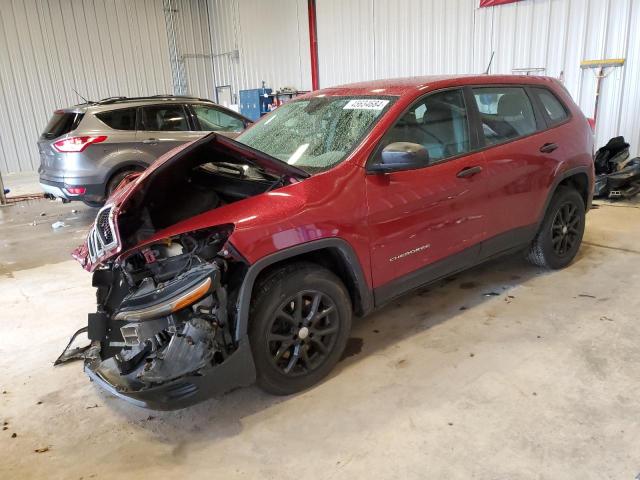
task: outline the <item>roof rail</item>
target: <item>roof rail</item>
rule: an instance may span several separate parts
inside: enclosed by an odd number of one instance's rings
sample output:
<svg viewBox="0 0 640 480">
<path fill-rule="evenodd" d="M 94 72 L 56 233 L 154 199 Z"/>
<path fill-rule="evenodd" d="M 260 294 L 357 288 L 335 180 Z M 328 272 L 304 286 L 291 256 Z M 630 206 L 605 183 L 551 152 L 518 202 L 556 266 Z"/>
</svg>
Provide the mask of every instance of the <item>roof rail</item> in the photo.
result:
<svg viewBox="0 0 640 480">
<path fill-rule="evenodd" d="M 215 103 L 211 100 L 207 99 L 189 96 L 160 94 L 160 95 L 133 97 L 116 96 L 103 99 L 95 103 L 100 105 L 104 105 L 118 103 L 139 101 L 152 100 L 191 100 Z"/>
</svg>

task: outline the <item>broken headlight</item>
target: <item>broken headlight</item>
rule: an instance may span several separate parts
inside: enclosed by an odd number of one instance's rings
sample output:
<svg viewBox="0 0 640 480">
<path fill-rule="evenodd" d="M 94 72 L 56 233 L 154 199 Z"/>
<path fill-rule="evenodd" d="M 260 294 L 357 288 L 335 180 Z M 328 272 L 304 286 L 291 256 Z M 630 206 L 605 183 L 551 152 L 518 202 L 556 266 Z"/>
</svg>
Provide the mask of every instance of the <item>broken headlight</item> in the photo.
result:
<svg viewBox="0 0 640 480">
<path fill-rule="evenodd" d="M 194 303 L 211 291 L 212 283 L 212 275 L 216 274 L 214 266 L 206 264 L 188 271 L 181 275 L 157 288 L 149 281 L 145 280 L 139 289 L 125 297 L 114 319 L 134 322 L 166 316 L 176 312 Z"/>
</svg>

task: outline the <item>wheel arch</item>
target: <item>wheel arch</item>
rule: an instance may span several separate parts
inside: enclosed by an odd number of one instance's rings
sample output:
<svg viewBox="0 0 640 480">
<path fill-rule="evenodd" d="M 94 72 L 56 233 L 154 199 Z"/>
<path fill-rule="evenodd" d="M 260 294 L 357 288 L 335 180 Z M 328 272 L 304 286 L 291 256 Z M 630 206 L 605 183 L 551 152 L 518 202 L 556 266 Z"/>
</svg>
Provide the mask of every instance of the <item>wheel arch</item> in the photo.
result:
<svg viewBox="0 0 640 480">
<path fill-rule="evenodd" d="M 350 295 L 355 314 L 361 316 L 366 314 L 373 309 L 373 295 L 369 288 L 361 265 L 355 252 L 347 241 L 337 238 L 316 240 L 282 250 L 262 258 L 249 267 L 240 286 L 236 305 L 237 311 L 236 340 L 239 340 L 245 336 L 248 328 L 250 304 L 254 287 L 258 279 L 263 275 L 267 275 L 275 269 L 295 261 L 309 261 L 329 269 L 342 280 Z"/>
<path fill-rule="evenodd" d="M 110 169 L 106 177 L 107 179 L 105 185 L 116 175 L 124 171 L 130 170 L 133 171 L 142 171 L 146 169 L 149 165 L 141 161 L 132 160 L 132 161 L 123 162 L 116 165 Z"/>
<path fill-rule="evenodd" d="M 591 184 L 589 180 L 589 169 L 585 166 L 581 166 L 570 169 L 556 176 L 548 194 L 538 222 L 538 228 L 543 221 L 552 199 L 559 187 L 563 186 L 567 186 L 575 189 L 579 192 L 585 203 L 585 208 L 588 212 L 591 206 L 592 196 Z"/>
<path fill-rule="evenodd" d="M 106 196 L 106 194 L 108 185 L 115 176 L 124 171 L 144 171 L 149 165 L 145 163 L 140 161 L 131 160 L 133 161 L 130 161 L 119 163 L 110 169 L 105 178 L 106 178 L 104 185 L 104 192 Z"/>
<path fill-rule="evenodd" d="M 561 186 L 567 186 L 575 189 L 581 196 L 584 202 L 585 208 L 588 209 L 590 205 L 591 196 L 589 190 L 589 180 L 588 176 L 586 172 L 579 171 L 566 177 L 563 177 L 556 187 L 556 189 Z"/>
</svg>

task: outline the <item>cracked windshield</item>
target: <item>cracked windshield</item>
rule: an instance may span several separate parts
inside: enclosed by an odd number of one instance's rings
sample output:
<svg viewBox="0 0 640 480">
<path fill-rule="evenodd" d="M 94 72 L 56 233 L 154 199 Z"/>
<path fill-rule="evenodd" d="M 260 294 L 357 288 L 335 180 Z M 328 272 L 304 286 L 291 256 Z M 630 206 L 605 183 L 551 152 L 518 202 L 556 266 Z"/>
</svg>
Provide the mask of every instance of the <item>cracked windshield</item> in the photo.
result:
<svg viewBox="0 0 640 480">
<path fill-rule="evenodd" d="M 393 102 L 391 98 L 351 97 L 316 97 L 311 99 L 288 103 L 275 110 L 268 118 L 254 126 L 239 136 L 236 140 L 308 172 L 312 174 L 324 171 L 344 160 L 371 128 L 374 123 Z"/>
</svg>

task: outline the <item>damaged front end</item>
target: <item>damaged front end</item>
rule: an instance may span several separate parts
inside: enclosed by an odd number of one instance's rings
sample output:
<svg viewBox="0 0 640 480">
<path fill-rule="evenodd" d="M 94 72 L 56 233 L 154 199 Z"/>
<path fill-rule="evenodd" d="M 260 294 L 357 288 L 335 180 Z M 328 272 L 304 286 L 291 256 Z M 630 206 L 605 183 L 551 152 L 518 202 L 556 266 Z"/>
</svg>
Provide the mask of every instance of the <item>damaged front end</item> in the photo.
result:
<svg viewBox="0 0 640 480">
<path fill-rule="evenodd" d="M 179 148 L 161 158 L 137 178 L 118 189 L 98 214 L 85 243 L 72 254 L 86 270 L 93 272 L 93 284 L 97 289 L 97 312 L 89 314 L 87 332 L 92 345 L 79 349 L 66 349 L 56 363 L 73 358 L 84 358 L 86 371 L 92 379 L 113 393 L 142 406 L 157 409 L 181 408 L 222 392 L 255 382 L 255 369 L 245 325 L 241 328 L 234 302 L 249 268 L 245 259 L 237 253 L 229 240 L 237 221 L 241 222 L 246 214 L 243 206 L 251 198 L 306 178 L 308 174 L 261 152 L 219 135 L 212 134 Z"/>
<path fill-rule="evenodd" d="M 235 341 L 228 310 L 227 275 L 231 274 L 226 260 L 217 255 L 229 233 L 229 229 L 217 228 L 180 236 L 149 246 L 106 268 L 94 270 L 93 284 L 97 289 L 97 312 L 89 314 L 88 333 L 92 345 L 85 353 L 85 370 L 91 378 L 111 392 L 141 406 L 157 409 L 181 408 L 230 389 L 251 384 L 255 379 L 255 369 L 247 340 Z"/>
</svg>

